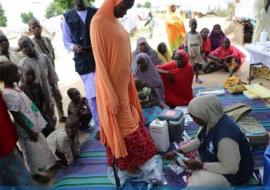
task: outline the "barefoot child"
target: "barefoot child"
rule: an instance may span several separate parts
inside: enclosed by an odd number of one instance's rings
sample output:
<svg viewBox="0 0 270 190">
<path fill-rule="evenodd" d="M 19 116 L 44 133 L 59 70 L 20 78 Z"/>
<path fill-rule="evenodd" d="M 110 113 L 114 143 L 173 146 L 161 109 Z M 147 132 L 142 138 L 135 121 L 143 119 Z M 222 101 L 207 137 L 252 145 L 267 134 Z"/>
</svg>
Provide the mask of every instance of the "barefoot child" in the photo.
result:
<svg viewBox="0 0 270 190">
<path fill-rule="evenodd" d="M 190 57 L 190 61 L 192 62 L 195 73 L 195 80 L 197 83 L 201 83 L 203 82 L 198 78 L 199 72 L 202 68 L 202 64 L 204 63 L 204 61 L 201 55 L 202 43 L 202 39 L 200 33 L 199 33 L 196 31 L 197 27 L 197 23 L 196 19 L 190 19 L 189 24 L 189 26 L 191 30 L 187 33 L 185 41 L 185 46 L 187 49 L 188 53 Z"/>
<path fill-rule="evenodd" d="M 86 98 L 82 97 L 81 96 L 80 92 L 75 88 L 71 88 L 69 89 L 68 89 L 67 93 L 71 101 L 68 106 L 68 115 L 78 115 L 80 119 L 80 129 L 84 129 L 89 128 L 89 122 L 91 121 L 92 117 Z"/>
<path fill-rule="evenodd" d="M 18 88 L 15 83 L 18 83 L 20 79 L 18 68 L 15 64 L 11 63 L 5 63 L 0 66 L 0 80 L 4 82 L 3 97 L 8 109 L 11 113 L 15 120 L 17 130 L 18 138 L 18 142 L 21 149 L 27 166 L 34 180 L 41 182 L 48 182 L 49 178 L 40 174 L 40 172 L 50 168 L 55 164 L 55 158 L 49 148 L 45 137 L 40 131 L 46 126 L 47 122 L 46 122 L 37 108 L 32 102 L 25 94 L 25 93 Z"/>
<path fill-rule="evenodd" d="M 41 86 L 37 83 L 35 82 L 36 78 L 35 71 L 30 67 L 28 68 L 26 68 L 25 72 L 22 77 L 23 77 L 23 83 L 20 87 L 20 88 L 30 99 L 40 111 L 43 116 L 47 121 L 48 119 L 47 117 L 46 119 L 45 109 L 46 105 L 44 104 L 46 103 L 45 99 Z M 53 128 L 48 125 L 42 130 L 42 132 L 46 138 L 52 131 L 54 131 L 54 128 Z"/>
<path fill-rule="evenodd" d="M 55 56 L 54 49 L 53 47 L 50 39 L 46 37 L 42 36 L 42 27 L 40 24 L 39 20 L 35 18 L 33 18 L 28 22 L 29 30 L 32 34 L 33 32 L 34 37 L 32 38 L 34 45 L 35 48 L 37 52 L 43 54 L 47 55 L 51 62 L 54 68 L 55 68 L 55 62 L 54 64 Z M 57 82 L 56 84 L 52 86 L 52 94 L 56 104 L 57 112 L 58 110 L 59 120 L 61 122 L 65 122 L 66 117 L 64 115 L 62 99 L 62 96 L 58 87 Z"/>
<path fill-rule="evenodd" d="M 54 129 L 55 128 L 56 120 L 54 109 L 54 102 L 52 98 L 51 88 L 53 88 L 53 86 L 56 86 L 58 81 L 58 77 L 55 71 L 49 58 L 45 54 L 41 54 L 37 52 L 34 48 L 34 45 L 30 38 L 24 36 L 19 39 L 19 40 L 18 44 L 20 49 L 26 57 L 21 61 L 19 66 L 20 70 L 20 72 L 24 75 L 25 71 L 30 67 L 35 71 L 36 78 L 35 80 L 42 88 L 43 93 L 45 97 L 46 105 L 46 110 L 44 114 L 46 115 L 47 121 L 50 127 Z"/>
<path fill-rule="evenodd" d="M 58 129 L 56 130 L 47 137 L 47 141 L 52 152 L 60 159 L 59 162 L 63 165 L 69 165 L 73 164 L 74 160 L 79 156 L 80 150 L 79 133 L 79 129 L 80 121 L 78 116 L 74 115 L 69 115 L 71 116 L 68 116 L 66 121 L 65 128 Z"/>
</svg>

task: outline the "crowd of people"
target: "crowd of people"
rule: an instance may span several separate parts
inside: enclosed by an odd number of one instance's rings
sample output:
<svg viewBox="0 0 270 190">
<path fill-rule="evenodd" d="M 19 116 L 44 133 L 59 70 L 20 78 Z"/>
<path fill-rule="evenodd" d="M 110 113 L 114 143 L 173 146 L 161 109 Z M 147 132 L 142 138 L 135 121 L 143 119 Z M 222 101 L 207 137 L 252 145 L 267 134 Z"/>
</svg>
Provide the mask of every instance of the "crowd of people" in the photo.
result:
<svg viewBox="0 0 270 190">
<path fill-rule="evenodd" d="M 0 179 L 0 184 L 9 185 L 33 185 L 34 181 L 45 183 L 50 180 L 43 172 L 50 170 L 54 170 L 60 167 L 71 165 L 78 156 L 80 151 L 79 130 L 89 129 L 90 120 L 94 119 L 96 136 L 105 147 L 108 165 L 132 173 L 138 172 L 140 166 L 152 158 L 157 154 L 155 146 L 145 126 L 149 125 L 163 109 L 172 109 L 178 106 L 188 106 L 188 110 L 193 119 L 202 129 L 195 140 L 178 151 L 185 153 L 198 148 L 202 161 L 191 160 L 185 164 L 188 168 L 195 171 L 190 180 L 189 186 L 226 186 L 242 184 L 248 181 L 252 174 L 253 165 L 248 143 L 234 122 L 224 114 L 217 98 L 213 96 L 198 98 L 193 98 L 192 86 L 195 75 L 195 82 L 202 83 L 198 76 L 202 73 L 209 73 L 223 68 L 231 77 L 239 68 L 245 57 L 237 48 L 233 46 L 223 32 L 220 25 L 214 25 L 211 32 L 206 28 L 197 33 L 197 20 L 193 18 L 189 21 L 190 29 L 187 33 L 182 18 L 177 14 L 176 5 L 169 5 L 165 20 L 168 38 L 168 47 L 165 42 L 160 42 L 157 48 L 152 48 L 144 37 L 138 38 L 136 50 L 132 51 L 129 36 L 117 19 L 126 15 L 127 10 L 133 7 L 135 0 L 105 0 L 99 9 L 86 6 L 83 0 L 74 0 L 75 8 L 68 10 L 64 15 L 61 25 L 63 33 L 63 40 L 65 48 L 74 52 L 75 71 L 79 74 L 84 85 L 86 97 L 82 97 L 80 91 L 75 88 L 68 89 L 67 94 L 70 99 L 66 117 L 63 108 L 62 97 L 58 85 L 58 78 L 55 68 L 55 56 L 53 47 L 50 39 L 42 35 L 42 26 L 38 19 L 34 18 L 29 21 L 28 26 L 34 37 L 22 36 L 18 42 L 18 47 L 15 51 L 10 48 L 8 39 L 5 34 L 0 34 L 0 79 L 4 84 L 0 99 L 0 124 L 0 146 L 6 148 L 0 151 L 0 168 L 7 172 Z M 58 112 L 59 122 L 65 122 L 65 128 L 56 129 L 55 107 Z M 208 148 L 209 144 L 216 137 L 211 153 Z M 231 165 L 227 160 L 229 154 L 233 160 Z M 10 162 L 16 162 L 17 168 L 12 164 Z M 166 157 L 175 156 L 169 153 Z"/>
</svg>

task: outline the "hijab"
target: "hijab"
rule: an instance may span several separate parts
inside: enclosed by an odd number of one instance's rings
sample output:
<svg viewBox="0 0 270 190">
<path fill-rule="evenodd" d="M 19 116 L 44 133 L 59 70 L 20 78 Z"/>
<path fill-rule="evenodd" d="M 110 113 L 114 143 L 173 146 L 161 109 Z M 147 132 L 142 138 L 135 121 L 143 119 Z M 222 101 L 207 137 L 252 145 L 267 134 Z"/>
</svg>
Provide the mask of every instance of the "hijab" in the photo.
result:
<svg viewBox="0 0 270 190">
<path fill-rule="evenodd" d="M 149 56 L 145 53 L 139 53 L 136 57 L 136 65 L 139 58 L 143 58 L 145 61 L 146 66 L 147 64 L 147 68 L 143 73 L 138 66 L 137 68 L 136 66 L 135 74 L 135 78 L 145 82 L 146 83 L 154 89 L 155 89 L 156 93 L 164 99 L 164 87 L 161 79 L 159 74 L 158 73 Z"/>
<path fill-rule="evenodd" d="M 218 48 L 221 44 L 221 40 L 225 37 L 226 37 L 222 30 L 221 29 L 221 33 L 218 34 L 214 32 L 214 28 L 218 26 L 221 28 L 222 27 L 218 24 L 214 25 L 214 26 L 209 36 L 209 39 L 210 37 L 212 47 L 212 51 Z"/>
<path fill-rule="evenodd" d="M 132 70 L 135 71 L 137 66 L 137 62 L 136 58 L 139 53 L 141 53 L 140 51 L 140 47 L 139 47 L 141 43 L 145 43 L 146 45 L 146 52 L 143 53 L 146 53 L 148 55 L 151 60 L 151 62 L 155 65 L 161 64 L 162 62 L 157 53 L 153 48 L 151 48 L 144 37 L 139 37 L 137 40 L 137 46 L 135 51 L 133 51 L 132 56 Z"/>
<path fill-rule="evenodd" d="M 208 129 L 215 127 L 215 126 L 223 115 L 224 115 L 223 108 L 220 102 L 216 96 L 212 95 L 207 95 L 203 96 L 195 97 L 196 98 L 192 99 L 188 106 L 188 112 L 192 114 L 194 116 L 203 120 L 206 124 Z"/>
</svg>

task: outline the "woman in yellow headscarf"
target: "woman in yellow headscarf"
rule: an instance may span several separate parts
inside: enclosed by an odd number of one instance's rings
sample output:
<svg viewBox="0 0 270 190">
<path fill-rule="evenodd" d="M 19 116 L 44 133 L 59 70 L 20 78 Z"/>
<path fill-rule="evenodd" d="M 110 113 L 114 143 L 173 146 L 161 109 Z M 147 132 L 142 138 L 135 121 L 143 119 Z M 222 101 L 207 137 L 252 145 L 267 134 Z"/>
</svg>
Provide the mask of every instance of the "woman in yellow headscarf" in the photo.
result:
<svg viewBox="0 0 270 190">
<path fill-rule="evenodd" d="M 175 4 L 170 4 L 168 8 L 167 12 L 165 16 L 165 20 L 168 38 L 169 48 L 172 53 L 174 51 L 172 50 L 178 49 L 179 45 L 181 45 L 184 40 L 185 34 L 186 33 L 183 21 L 182 20 L 180 14 L 177 14 L 176 12 L 176 8 Z"/>
</svg>

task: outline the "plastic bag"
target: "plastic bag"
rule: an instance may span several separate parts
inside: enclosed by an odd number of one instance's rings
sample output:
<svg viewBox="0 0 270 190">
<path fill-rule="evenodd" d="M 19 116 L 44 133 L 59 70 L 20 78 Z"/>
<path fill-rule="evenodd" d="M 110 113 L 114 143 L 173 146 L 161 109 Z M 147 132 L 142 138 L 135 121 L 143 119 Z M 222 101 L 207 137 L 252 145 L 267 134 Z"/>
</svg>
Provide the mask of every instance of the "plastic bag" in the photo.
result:
<svg viewBox="0 0 270 190">
<path fill-rule="evenodd" d="M 162 162 L 162 160 L 160 156 L 159 155 L 155 155 L 141 166 L 139 167 L 140 171 L 139 173 L 133 174 L 128 173 L 127 171 L 118 169 L 118 174 L 120 181 L 121 186 L 128 180 L 136 181 L 144 181 L 150 184 L 154 183 L 153 182 L 157 183 L 161 185 L 161 184 L 165 185 L 167 182 L 163 175 Z M 113 184 L 115 184 L 115 179 L 114 177 L 113 170 L 110 166 L 107 171 L 107 173 L 108 177 Z"/>
</svg>

